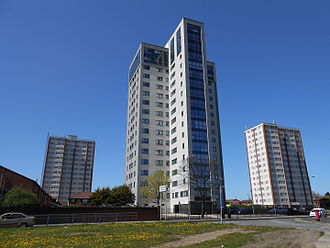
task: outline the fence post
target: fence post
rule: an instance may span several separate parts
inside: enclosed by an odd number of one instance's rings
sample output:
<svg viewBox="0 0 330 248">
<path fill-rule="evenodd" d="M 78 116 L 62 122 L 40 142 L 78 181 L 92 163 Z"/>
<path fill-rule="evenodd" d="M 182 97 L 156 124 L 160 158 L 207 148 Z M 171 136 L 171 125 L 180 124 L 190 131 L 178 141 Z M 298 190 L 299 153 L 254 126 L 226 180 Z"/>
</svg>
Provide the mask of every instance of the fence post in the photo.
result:
<svg viewBox="0 0 330 248">
<path fill-rule="evenodd" d="M 47 215 L 47 219 L 46 224 L 48 227 L 49 223 L 49 215 Z"/>
</svg>

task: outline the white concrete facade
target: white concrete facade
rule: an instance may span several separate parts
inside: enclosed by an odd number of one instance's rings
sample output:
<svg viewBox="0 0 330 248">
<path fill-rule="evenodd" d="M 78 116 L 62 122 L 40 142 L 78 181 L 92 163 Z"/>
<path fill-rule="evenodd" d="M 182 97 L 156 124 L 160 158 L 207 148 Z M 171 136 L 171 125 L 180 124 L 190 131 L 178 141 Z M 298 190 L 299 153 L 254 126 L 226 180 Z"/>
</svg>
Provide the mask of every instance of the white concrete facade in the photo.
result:
<svg viewBox="0 0 330 248">
<path fill-rule="evenodd" d="M 172 212 L 177 212 L 180 206 L 188 206 L 189 202 L 199 202 L 197 192 L 189 181 L 189 176 L 185 174 L 185 164 L 188 158 L 194 158 L 196 164 L 202 164 L 216 169 L 210 170 L 210 180 L 207 188 L 209 201 L 214 203 L 215 207 L 219 209 L 221 195 L 223 204 L 225 198 L 223 169 L 221 145 L 219 115 L 217 93 L 215 64 L 207 61 L 205 48 L 204 27 L 203 23 L 184 18 L 174 31 L 164 48 L 156 46 L 152 48 L 162 50 L 168 59 L 165 64 L 163 77 L 168 79 L 164 81 L 164 104 L 167 108 L 163 121 L 169 124 L 163 129 L 170 134 L 166 138 L 167 145 L 164 160 L 168 161 L 165 166 L 157 168 L 154 164 L 153 150 L 149 155 L 141 154 L 139 147 L 143 136 L 139 127 L 143 121 L 138 117 L 142 112 L 143 105 L 135 106 L 139 110 L 134 115 L 138 118 L 135 122 L 136 147 L 132 150 L 133 143 L 130 139 L 132 134 L 131 128 L 132 124 L 131 113 L 128 117 L 128 131 L 127 135 L 125 181 L 139 198 L 138 187 L 143 186 L 143 178 L 139 172 L 143 168 L 149 170 L 148 174 L 155 170 L 165 170 L 170 177 L 170 208 Z M 129 71 L 135 70 L 135 76 L 129 76 L 129 93 L 133 89 L 131 85 L 141 85 L 144 81 L 142 72 L 143 64 L 142 46 L 153 46 L 142 43 L 139 49 L 141 65 L 135 69 L 134 65 L 135 57 Z M 154 149 L 152 142 L 158 138 L 153 133 L 153 130 L 151 119 L 149 123 L 149 150 Z M 152 109 L 155 103 L 152 97 L 157 92 L 150 90 L 150 120 L 157 109 Z M 152 72 L 150 76 L 150 89 L 153 89 L 157 83 Z M 141 158 L 146 157 L 153 162 L 145 166 L 141 165 Z M 135 97 L 129 96 L 129 106 L 133 106 L 131 100 Z M 140 86 L 139 95 L 143 91 Z M 222 195 L 218 192 L 222 189 Z M 138 199 L 137 204 L 141 204 Z"/>
<path fill-rule="evenodd" d="M 85 140 L 78 140 L 77 136 L 59 137 L 52 136 L 48 138 L 47 148 L 42 179 L 42 188 L 52 197 L 62 204 L 68 203 L 68 198 L 73 195 L 83 192 L 91 192 L 94 161 L 95 145 L 95 141 Z"/>
<path fill-rule="evenodd" d="M 246 143 L 252 199 L 254 204 L 269 206 L 296 207 L 313 206 L 311 189 L 307 170 L 301 135 L 299 130 L 295 129 L 280 127 L 275 124 L 269 124 L 263 123 L 255 127 L 245 130 Z"/>
</svg>

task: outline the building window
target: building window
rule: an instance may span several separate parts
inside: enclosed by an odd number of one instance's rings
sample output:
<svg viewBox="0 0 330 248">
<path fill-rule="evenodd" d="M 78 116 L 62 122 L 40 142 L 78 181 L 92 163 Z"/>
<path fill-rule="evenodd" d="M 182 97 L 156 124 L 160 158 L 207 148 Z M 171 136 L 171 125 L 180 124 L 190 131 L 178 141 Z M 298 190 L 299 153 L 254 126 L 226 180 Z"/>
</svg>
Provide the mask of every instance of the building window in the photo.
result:
<svg viewBox="0 0 330 248">
<path fill-rule="evenodd" d="M 150 83 L 148 82 L 143 82 L 143 86 L 146 87 L 150 87 Z"/>
<path fill-rule="evenodd" d="M 176 33 L 177 48 L 177 57 L 181 52 L 181 29 L 180 27 Z"/>
<path fill-rule="evenodd" d="M 163 121 L 161 120 L 156 120 L 156 125 L 161 126 L 163 126 Z"/>
<path fill-rule="evenodd" d="M 163 114 L 163 111 L 156 111 L 156 116 L 161 116 L 162 118 Z"/>
<path fill-rule="evenodd" d="M 155 150 L 155 154 L 158 155 L 163 155 L 163 150 Z"/>
<path fill-rule="evenodd" d="M 172 166 L 173 165 L 177 164 L 177 159 L 173 159 L 171 162 Z"/>
<path fill-rule="evenodd" d="M 149 144 L 147 143 L 149 143 L 149 139 L 147 138 L 141 138 L 141 143 Z"/>
<path fill-rule="evenodd" d="M 142 104 L 147 105 L 151 104 L 150 103 L 149 100 L 142 100 Z"/>
<path fill-rule="evenodd" d="M 171 140 L 171 144 L 173 144 L 177 142 L 177 138 L 175 137 Z"/>
<path fill-rule="evenodd" d="M 149 109 L 142 109 L 142 114 L 149 114 Z"/>
<path fill-rule="evenodd" d="M 150 66 L 144 65 L 143 64 L 143 69 L 146 70 L 150 70 Z"/>
<path fill-rule="evenodd" d="M 149 119 L 143 118 L 142 121 L 143 124 L 149 124 Z"/>
<path fill-rule="evenodd" d="M 141 170 L 140 173 L 141 176 L 148 176 L 148 170 Z"/>
<path fill-rule="evenodd" d="M 159 81 L 163 81 L 163 77 L 157 77 L 158 82 Z"/>
<path fill-rule="evenodd" d="M 156 135 L 163 135 L 163 130 L 156 130 Z"/>
<path fill-rule="evenodd" d="M 149 154 L 149 149 L 143 148 L 141 148 L 141 153 L 145 154 Z"/>
<path fill-rule="evenodd" d="M 161 166 L 163 165 L 163 160 L 156 160 L 156 165 Z"/>
<path fill-rule="evenodd" d="M 172 187 L 174 187 L 178 186 L 178 182 L 177 181 L 173 181 L 172 183 Z"/>
<path fill-rule="evenodd" d="M 148 134 L 149 133 L 149 129 L 147 128 L 143 128 L 141 129 L 142 133 Z"/>
<path fill-rule="evenodd" d="M 172 176 L 179 174 L 178 173 L 177 169 L 176 169 L 172 171 Z"/>
<path fill-rule="evenodd" d="M 148 159 L 141 159 L 141 164 L 144 165 L 148 165 L 149 163 Z"/>
<path fill-rule="evenodd" d="M 144 72 L 143 77 L 144 78 L 150 78 L 150 75 L 149 74 L 145 74 Z"/>
<path fill-rule="evenodd" d="M 156 107 L 163 107 L 163 103 L 159 102 L 156 102 Z"/>
</svg>

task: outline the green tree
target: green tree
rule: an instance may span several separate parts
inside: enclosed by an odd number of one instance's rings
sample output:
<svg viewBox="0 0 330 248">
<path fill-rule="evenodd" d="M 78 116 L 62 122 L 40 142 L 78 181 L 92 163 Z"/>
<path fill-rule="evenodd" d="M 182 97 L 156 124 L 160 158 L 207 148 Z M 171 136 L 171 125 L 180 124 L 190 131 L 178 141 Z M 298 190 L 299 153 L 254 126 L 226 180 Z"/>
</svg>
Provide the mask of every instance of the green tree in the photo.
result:
<svg viewBox="0 0 330 248">
<path fill-rule="evenodd" d="M 7 193 L 5 195 L 1 205 L 4 207 L 18 207 L 31 206 L 35 206 L 39 204 L 36 194 L 33 193 L 29 191 L 25 190 L 21 188 L 15 188 L 13 189 Z"/>
<path fill-rule="evenodd" d="M 95 192 L 92 193 L 91 198 L 91 205 L 94 206 L 104 206 L 108 204 L 110 204 L 110 200 L 111 196 L 110 189 L 109 187 L 105 187 L 101 188 L 97 188 Z"/>
<path fill-rule="evenodd" d="M 110 190 L 110 199 L 109 203 L 116 206 L 125 206 L 125 205 L 134 203 L 135 197 L 134 193 L 132 193 L 131 189 L 126 185 L 121 186 L 115 187 Z"/>
<path fill-rule="evenodd" d="M 152 175 L 148 176 L 145 181 L 145 185 L 142 189 L 141 187 L 140 193 L 143 195 L 143 199 L 147 201 L 148 202 L 157 203 L 158 206 L 159 204 L 160 197 L 159 186 L 164 185 L 168 185 L 169 183 L 169 179 L 168 179 L 163 171 L 155 171 Z"/>
</svg>

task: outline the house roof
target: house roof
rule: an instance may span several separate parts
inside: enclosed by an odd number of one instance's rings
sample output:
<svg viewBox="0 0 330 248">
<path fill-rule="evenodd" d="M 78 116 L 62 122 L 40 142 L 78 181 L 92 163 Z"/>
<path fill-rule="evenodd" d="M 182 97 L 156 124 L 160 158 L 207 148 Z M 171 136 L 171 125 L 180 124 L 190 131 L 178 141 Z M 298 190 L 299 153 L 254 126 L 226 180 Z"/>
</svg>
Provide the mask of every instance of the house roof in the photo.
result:
<svg viewBox="0 0 330 248">
<path fill-rule="evenodd" d="M 71 199 L 87 199 L 91 198 L 92 193 L 90 192 L 83 192 L 76 194 L 69 197 Z"/>
</svg>

